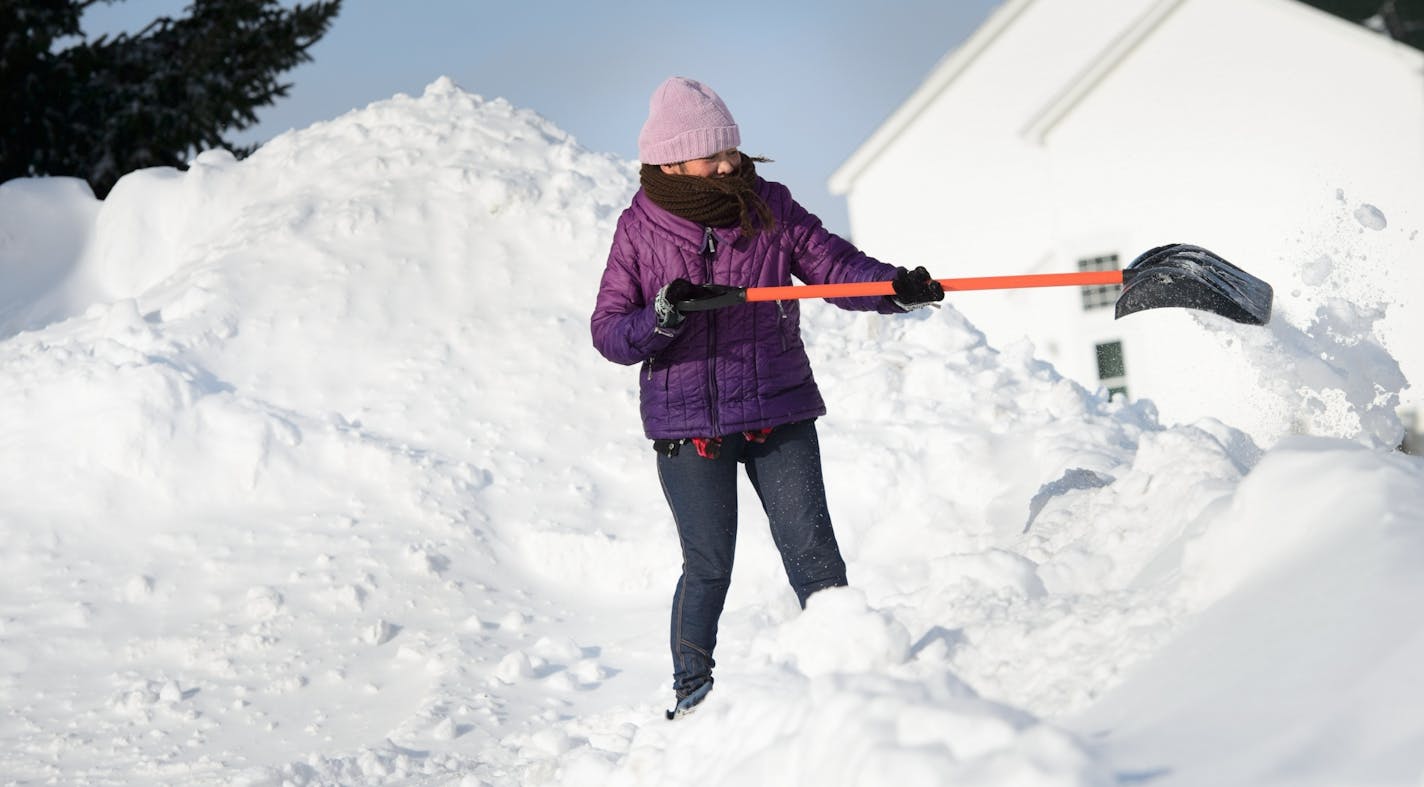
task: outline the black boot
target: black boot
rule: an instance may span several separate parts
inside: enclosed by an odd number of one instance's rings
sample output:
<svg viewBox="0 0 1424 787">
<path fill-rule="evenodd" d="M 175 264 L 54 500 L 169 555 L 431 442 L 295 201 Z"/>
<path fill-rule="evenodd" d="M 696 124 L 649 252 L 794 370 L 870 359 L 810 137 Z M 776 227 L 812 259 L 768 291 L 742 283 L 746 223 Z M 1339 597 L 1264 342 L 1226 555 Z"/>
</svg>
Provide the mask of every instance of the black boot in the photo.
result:
<svg viewBox="0 0 1424 787">
<path fill-rule="evenodd" d="M 711 678 L 686 693 L 679 693 L 676 704 L 674 709 L 666 711 L 666 719 L 673 720 L 682 717 L 694 711 L 699 704 L 705 699 L 712 689 L 713 682 Z"/>
</svg>

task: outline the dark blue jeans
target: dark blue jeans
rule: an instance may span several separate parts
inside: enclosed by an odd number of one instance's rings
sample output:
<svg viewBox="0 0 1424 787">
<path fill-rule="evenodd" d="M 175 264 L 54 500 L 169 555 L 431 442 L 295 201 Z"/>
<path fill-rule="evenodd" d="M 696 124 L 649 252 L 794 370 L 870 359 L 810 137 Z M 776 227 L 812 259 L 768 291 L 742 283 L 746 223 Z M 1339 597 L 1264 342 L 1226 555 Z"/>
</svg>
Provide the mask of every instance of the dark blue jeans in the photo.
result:
<svg viewBox="0 0 1424 787">
<path fill-rule="evenodd" d="M 674 666 L 674 687 L 681 697 L 711 677 L 718 624 L 730 583 L 736 541 L 738 464 L 744 464 L 752 485 L 760 499 L 789 580 L 803 608 L 809 595 L 824 588 L 847 585 L 845 566 L 834 535 L 826 501 L 818 440 L 813 420 L 776 427 L 764 443 L 749 442 L 740 434 L 725 436 L 718 459 L 702 458 L 691 445 L 683 445 L 675 456 L 657 455 L 658 473 L 678 531 L 683 557 L 683 570 L 674 595 L 671 623 L 671 648 Z"/>
</svg>

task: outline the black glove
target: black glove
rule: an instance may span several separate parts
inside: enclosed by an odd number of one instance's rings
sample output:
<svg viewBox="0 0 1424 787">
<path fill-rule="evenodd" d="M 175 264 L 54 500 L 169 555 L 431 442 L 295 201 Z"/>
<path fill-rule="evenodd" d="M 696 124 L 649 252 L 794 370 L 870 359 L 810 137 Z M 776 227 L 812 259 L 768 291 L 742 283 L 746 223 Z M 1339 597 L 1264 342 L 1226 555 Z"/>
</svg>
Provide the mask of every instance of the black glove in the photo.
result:
<svg viewBox="0 0 1424 787">
<path fill-rule="evenodd" d="M 685 315 L 677 309 L 677 303 L 711 297 L 721 294 L 721 290 L 694 284 L 684 278 L 678 278 L 664 286 L 658 293 L 654 302 L 654 306 L 658 328 L 669 329 L 675 328 L 683 322 Z"/>
<path fill-rule="evenodd" d="M 900 307 L 907 310 L 924 307 L 943 300 L 944 294 L 942 285 L 931 277 L 925 267 L 921 266 L 912 271 L 902 267 L 897 267 L 897 272 L 892 284 L 895 292 L 892 300 Z"/>
</svg>

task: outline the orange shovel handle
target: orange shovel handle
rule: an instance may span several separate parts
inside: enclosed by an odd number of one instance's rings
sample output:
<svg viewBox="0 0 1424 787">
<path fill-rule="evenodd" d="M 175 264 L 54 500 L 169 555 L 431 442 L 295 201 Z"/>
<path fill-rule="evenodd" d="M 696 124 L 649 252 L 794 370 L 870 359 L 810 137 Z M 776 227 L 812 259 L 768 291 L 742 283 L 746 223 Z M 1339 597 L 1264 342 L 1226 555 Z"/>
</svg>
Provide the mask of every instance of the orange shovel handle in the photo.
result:
<svg viewBox="0 0 1424 787">
<path fill-rule="evenodd" d="M 938 279 L 946 292 L 959 291 L 1065 286 L 1079 286 L 1123 284 L 1122 270 L 1080 272 Z M 811 285 L 795 285 L 746 288 L 744 301 L 753 302 L 817 298 L 835 298 L 894 294 L 892 282 L 888 281 Z"/>
</svg>

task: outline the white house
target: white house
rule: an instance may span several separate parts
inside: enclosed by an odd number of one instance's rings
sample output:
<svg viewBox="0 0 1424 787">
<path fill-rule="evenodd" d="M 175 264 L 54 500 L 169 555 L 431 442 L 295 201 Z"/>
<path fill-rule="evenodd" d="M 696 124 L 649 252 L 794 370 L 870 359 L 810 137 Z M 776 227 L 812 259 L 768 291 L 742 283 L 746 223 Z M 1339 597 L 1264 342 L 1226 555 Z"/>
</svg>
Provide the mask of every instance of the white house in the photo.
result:
<svg viewBox="0 0 1424 787">
<path fill-rule="evenodd" d="M 943 59 L 905 103 L 832 175 L 831 189 L 846 196 L 855 242 L 880 258 L 911 266 L 924 263 L 938 277 L 1065 271 L 1126 264 L 1148 248 L 1177 241 L 1205 246 L 1276 287 L 1277 311 L 1303 327 L 1333 294 L 1389 306 L 1378 331 L 1414 387 L 1405 392 L 1401 413 L 1409 423 L 1424 395 L 1424 53 L 1295 0 L 1006 0 L 968 41 Z M 1253 395 L 1263 386 L 1261 364 L 1249 364 L 1238 346 L 1260 328 L 1203 322 L 1180 309 L 1157 310 L 1113 321 L 1113 294 L 1059 288 L 952 294 L 953 303 L 1000 345 L 1026 335 L 1042 357 L 1091 388 L 1099 384 L 1156 402 L 1166 422 L 1214 416 L 1264 435 L 1311 428 L 1301 412 L 1283 413 Z"/>
</svg>

